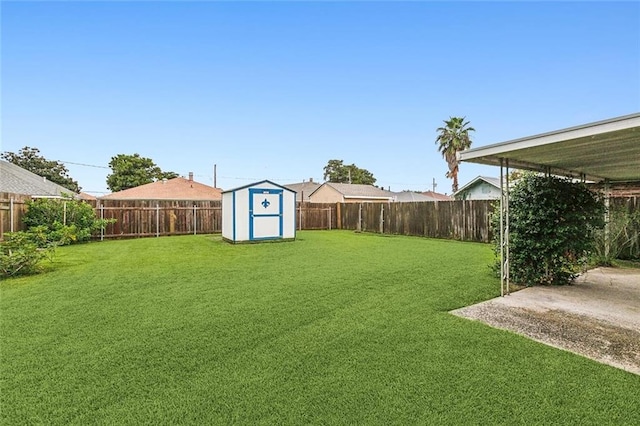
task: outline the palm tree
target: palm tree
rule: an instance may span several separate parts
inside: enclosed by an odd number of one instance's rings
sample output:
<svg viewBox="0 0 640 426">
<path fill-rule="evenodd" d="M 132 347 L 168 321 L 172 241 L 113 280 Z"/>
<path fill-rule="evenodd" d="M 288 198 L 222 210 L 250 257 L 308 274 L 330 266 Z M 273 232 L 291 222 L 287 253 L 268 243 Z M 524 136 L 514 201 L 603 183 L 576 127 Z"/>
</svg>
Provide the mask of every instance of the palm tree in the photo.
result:
<svg viewBox="0 0 640 426">
<path fill-rule="evenodd" d="M 472 142 L 468 133 L 476 130 L 472 127 L 469 127 L 469 122 L 464 120 L 467 117 L 450 117 L 449 121 L 444 119 L 445 127 L 439 127 L 437 130 L 439 134 L 436 140 L 438 147 L 448 165 L 449 170 L 446 174 L 446 178 L 453 178 L 452 191 L 455 193 L 458 189 L 458 176 L 459 162 L 457 156 L 457 152 L 470 148 Z"/>
</svg>

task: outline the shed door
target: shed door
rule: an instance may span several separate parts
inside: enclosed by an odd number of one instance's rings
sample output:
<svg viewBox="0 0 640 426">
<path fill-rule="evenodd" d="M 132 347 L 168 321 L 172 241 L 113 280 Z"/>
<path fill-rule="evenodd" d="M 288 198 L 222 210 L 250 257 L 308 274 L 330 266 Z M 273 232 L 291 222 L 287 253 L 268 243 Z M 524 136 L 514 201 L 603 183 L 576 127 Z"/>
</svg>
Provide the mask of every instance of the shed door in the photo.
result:
<svg viewBox="0 0 640 426">
<path fill-rule="evenodd" d="M 283 189 L 271 189 L 249 188 L 249 240 L 274 239 L 283 237 Z"/>
</svg>

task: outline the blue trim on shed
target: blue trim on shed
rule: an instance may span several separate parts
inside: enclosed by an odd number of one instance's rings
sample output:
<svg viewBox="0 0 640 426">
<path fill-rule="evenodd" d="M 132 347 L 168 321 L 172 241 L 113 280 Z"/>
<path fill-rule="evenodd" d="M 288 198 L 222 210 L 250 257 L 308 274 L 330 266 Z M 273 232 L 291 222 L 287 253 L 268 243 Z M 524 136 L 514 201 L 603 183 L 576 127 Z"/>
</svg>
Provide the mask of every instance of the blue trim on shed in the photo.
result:
<svg viewBox="0 0 640 426">
<path fill-rule="evenodd" d="M 249 196 L 249 240 L 253 241 L 273 239 L 279 239 L 283 238 L 283 189 L 263 188 L 248 188 Z M 274 194 L 278 195 L 279 206 L 279 210 L 278 214 L 268 213 L 270 214 L 254 214 L 254 207 L 253 198 L 254 194 Z M 262 237 L 254 238 L 254 221 L 256 216 L 259 217 L 279 217 L 279 231 L 277 236 Z"/>
</svg>

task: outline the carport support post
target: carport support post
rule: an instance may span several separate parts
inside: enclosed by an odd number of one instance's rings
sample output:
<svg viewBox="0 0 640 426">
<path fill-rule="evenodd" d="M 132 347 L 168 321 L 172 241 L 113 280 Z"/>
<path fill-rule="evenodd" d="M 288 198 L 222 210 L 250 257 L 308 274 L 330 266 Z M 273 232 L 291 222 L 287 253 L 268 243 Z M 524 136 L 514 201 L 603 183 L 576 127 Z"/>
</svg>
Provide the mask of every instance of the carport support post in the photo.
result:
<svg viewBox="0 0 640 426">
<path fill-rule="evenodd" d="M 508 295 L 509 291 L 510 278 L 509 273 L 509 187 L 509 160 L 500 158 L 500 177 L 501 191 L 500 214 L 500 244 L 501 266 L 501 296 Z"/>
<path fill-rule="evenodd" d="M 605 215 L 604 241 L 605 247 L 604 246 L 605 253 L 605 259 L 609 259 L 610 247 L 610 182 L 607 180 L 605 180 L 604 185 L 604 193 Z"/>
</svg>

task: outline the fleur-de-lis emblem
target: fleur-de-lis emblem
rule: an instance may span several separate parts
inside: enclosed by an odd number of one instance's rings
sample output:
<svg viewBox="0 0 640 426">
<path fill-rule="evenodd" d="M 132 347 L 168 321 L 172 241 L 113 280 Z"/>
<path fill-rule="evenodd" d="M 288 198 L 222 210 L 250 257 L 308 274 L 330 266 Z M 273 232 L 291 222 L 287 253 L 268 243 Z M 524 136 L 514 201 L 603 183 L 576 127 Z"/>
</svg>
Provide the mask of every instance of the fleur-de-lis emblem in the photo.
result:
<svg viewBox="0 0 640 426">
<path fill-rule="evenodd" d="M 261 203 L 266 210 L 270 204 L 270 202 L 265 198 L 263 202 Z"/>
</svg>

